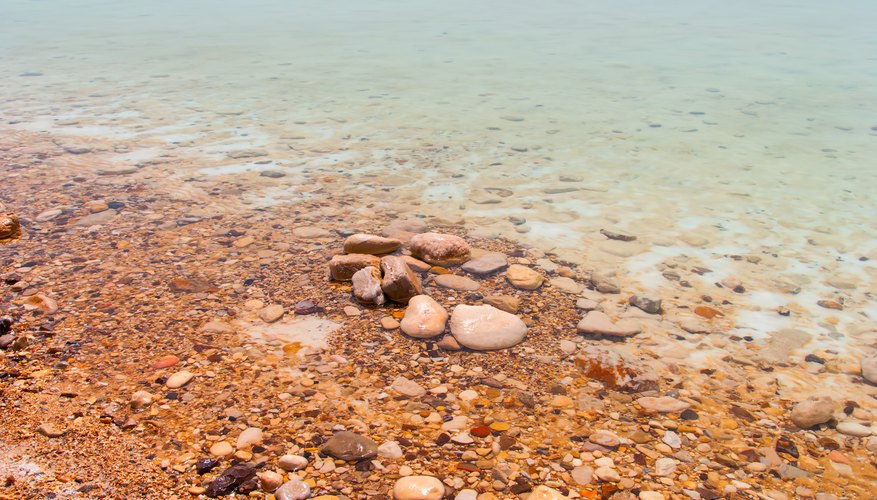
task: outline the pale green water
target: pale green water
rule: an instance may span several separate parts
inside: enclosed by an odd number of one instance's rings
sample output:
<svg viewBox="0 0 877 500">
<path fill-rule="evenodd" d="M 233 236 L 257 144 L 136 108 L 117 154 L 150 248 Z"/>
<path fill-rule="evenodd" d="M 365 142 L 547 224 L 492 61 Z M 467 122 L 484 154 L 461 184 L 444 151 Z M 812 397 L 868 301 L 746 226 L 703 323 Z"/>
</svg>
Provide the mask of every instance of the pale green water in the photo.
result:
<svg viewBox="0 0 877 500">
<path fill-rule="evenodd" d="M 590 266 L 612 264 L 630 273 L 630 286 L 658 290 L 664 285 L 652 266 L 675 255 L 697 255 L 721 274 L 740 273 L 720 258 L 725 253 L 779 252 L 788 259 L 757 281 L 793 274 L 814 279 L 808 298 L 824 296 L 824 278 L 840 273 L 857 277 L 857 313 L 877 320 L 877 307 L 865 292 L 876 280 L 874 266 L 857 258 L 877 254 L 875 219 L 877 208 L 877 3 L 865 1 L 543 1 L 429 2 L 407 1 L 112 2 L 1 0 L 0 5 L 0 114 L 7 130 L 48 131 L 74 143 L 100 138 L 124 144 L 132 153 L 103 159 L 128 164 L 168 150 L 199 161 L 198 169 L 157 172 L 147 183 L 176 179 L 176 188 L 197 200 L 197 189 L 181 180 L 192 177 L 243 176 L 260 168 L 224 155 L 240 149 L 265 149 L 277 166 L 294 169 L 302 182 L 285 181 L 242 198 L 242 210 L 334 193 L 301 194 L 311 176 L 337 176 L 335 190 L 364 200 L 357 216 L 409 214 L 464 222 L 475 234 L 514 237 Z M 638 234 L 647 245 L 634 257 L 600 253 L 599 228 L 616 227 Z M 757 315 L 740 326 L 763 332 L 777 325 Z M 499 199 L 485 187 L 509 189 L 513 195 Z M 527 218 L 524 228 L 511 225 L 509 215 Z M 586 189 L 569 193 L 550 192 L 568 186 Z M 708 239 L 693 245 L 691 234 Z"/>
</svg>

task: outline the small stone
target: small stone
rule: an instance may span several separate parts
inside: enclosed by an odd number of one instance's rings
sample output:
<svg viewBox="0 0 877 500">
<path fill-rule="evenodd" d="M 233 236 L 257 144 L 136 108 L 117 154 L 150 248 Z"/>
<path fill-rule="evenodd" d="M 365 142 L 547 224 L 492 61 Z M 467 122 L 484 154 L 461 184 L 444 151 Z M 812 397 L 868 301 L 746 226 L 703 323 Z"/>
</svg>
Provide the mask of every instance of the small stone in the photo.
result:
<svg viewBox="0 0 877 500">
<path fill-rule="evenodd" d="M 285 311 L 282 305 L 276 304 L 271 304 L 260 310 L 259 315 L 260 319 L 268 323 L 272 323 L 280 319 L 284 315 Z"/>
<path fill-rule="evenodd" d="M 604 431 L 600 430 L 593 433 L 589 436 L 589 441 L 595 444 L 608 448 L 617 448 L 620 444 L 620 440 L 618 436 L 608 431 Z"/>
<path fill-rule="evenodd" d="M 152 404 L 154 397 L 151 393 L 142 390 L 134 392 L 132 395 L 130 403 L 133 409 L 138 409 L 145 408 Z"/>
<path fill-rule="evenodd" d="M 394 485 L 393 490 L 393 498 L 396 500 L 439 500 L 443 498 L 445 493 L 445 489 L 444 485 L 438 478 L 430 476 L 406 476 L 398 479 Z"/>
<path fill-rule="evenodd" d="M 296 303 L 293 310 L 296 315 L 306 315 L 313 314 L 320 311 L 320 307 L 312 300 L 308 299 L 304 299 Z"/>
<path fill-rule="evenodd" d="M 58 305 L 55 300 L 42 293 L 38 293 L 29 297 L 23 301 L 26 310 L 38 310 L 45 314 L 52 314 L 58 311 Z"/>
<path fill-rule="evenodd" d="M 469 260 L 470 256 L 470 249 L 468 244 L 459 236 L 429 232 L 431 233 L 416 234 L 410 238 L 409 247 L 413 256 L 426 262 L 435 265 L 440 265 L 444 266 L 461 264 Z"/>
<path fill-rule="evenodd" d="M 621 477 L 615 469 L 611 467 L 606 466 L 602 466 L 597 468 L 594 473 L 599 480 L 606 482 L 617 482 L 621 480 Z"/>
<path fill-rule="evenodd" d="M 571 477 L 577 484 L 582 486 L 590 484 L 593 479 L 594 469 L 590 467 L 583 466 L 579 466 L 574 468 L 570 472 Z"/>
<path fill-rule="evenodd" d="M 197 474 L 202 475 L 212 470 L 220 464 L 220 461 L 214 458 L 202 458 L 196 461 L 195 468 Z"/>
<path fill-rule="evenodd" d="M 323 446 L 321 450 L 324 453 L 338 459 L 348 461 L 357 461 L 371 458 L 377 455 L 377 444 L 367 437 L 347 431 L 341 431 L 334 434 Z"/>
<path fill-rule="evenodd" d="M 581 293 L 584 289 L 583 285 L 568 277 L 554 277 L 549 282 L 551 286 L 564 292 L 576 295 Z"/>
<path fill-rule="evenodd" d="M 277 466 L 283 470 L 291 472 L 294 471 L 299 470 L 307 466 L 308 462 L 308 459 L 302 456 L 296 455 L 291 455 L 287 454 L 282 456 L 278 459 Z"/>
<path fill-rule="evenodd" d="M 385 330 L 392 330 L 400 328 L 400 322 L 389 316 L 387 316 L 380 319 L 381 327 Z"/>
<path fill-rule="evenodd" d="M 36 432 L 46 437 L 52 438 L 56 438 L 60 437 L 64 435 L 66 431 L 58 429 L 53 425 L 49 423 L 44 423 L 37 427 Z"/>
<path fill-rule="evenodd" d="M 369 266 L 380 268 L 381 264 L 381 258 L 372 255 L 362 254 L 349 254 L 345 255 L 334 255 L 329 263 L 330 274 L 333 280 L 340 281 L 349 281 L 357 271 Z"/>
<path fill-rule="evenodd" d="M 610 317 L 603 312 L 594 310 L 587 312 L 577 326 L 577 331 L 580 333 L 604 335 L 614 337 L 627 337 L 638 334 L 641 330 L 640 326 L 634 320 L 622 320 L 614 324 Z"/>
<path fill-rule="evenodd" d="M 392 383 L 390 387 L 393 390 L 405 396 L 412 397 L 420 397 L 426 395 L 426 389 L 421 386 L 417 383 L 403 376 L 398 376 Z"/>
<path fill-rule="evenodd" d="M 389 460 L 396 460 L 403 457 L 403 452 L 397 441 L 387 441 L 378 446 L 378 457 Z"/>
<path fill-rule="evenodd" d="M 453 335 L 444 335 L 436 344 L 438 348 L 448 351 L 458 351 L 463 349 L 463 347 L 456 339 Z"/>
<path fill-rule="evenodd" d="M 639 500 L 666 500 L 663 494 L 657 491 L 651 491 L 645 490 L 640 492 L 638 496 Z"/>
<path fill-rule="evenodd" d="M 292 234 L 297 238 L 304 239 L 319 239 L 330 238 L 334 236 L 333 232 L 326 229 L 312 226 L 304 226 L 300 227 L 297 227 L 292 230 Z"/>
<path fill-rule="evenodd" d="M 441 305 L 429 296 L 425 295 L 418 295 L 411 298 L 405 311 L 405 315 L 401 322 L 401 328 L 404 333 L 415 338 L 431 338 L 439 335 L 444 332 L 449 315 Z"/>
<path fill-rule="evenodd" d="M 658 476 L 665 477 L 670 475 L 674 473 L 676 469 L 676 461 L 670 458 L 660 458 L 656 460 L 654 471 L 654 474 Z"/>
<path fill-rule="evenodd" d="M 219 457 L 223 457 L 232 455 L 234 453 L 234 449 L 232 445 L 226 441 L 220 441 L 215 443 L 210 447 L 209 451 L 212 456 Z"/>
<path fill-rule="evenodd" d="M 402 242 L 397 239 L 359 233 L 347 237 L 344 243 L 344 252 L 348 254 L 362 254 L 379 255 L 392 253 L 402 247 Z"/>
<path fill-rule="evenodd" d="M 179 363 L 179 358 L 174 355 L 169 355 L 161 358 L 154 363 L 153 364 L 153 368 L 158 369 L 162 369 L 174 366 Z"/>
<path fill-rule="evenodd" d="M 574 307 L 587 311 L 595 310 L 599 308 L 599 303 L 593 300 L 584 298 L 578 298 Z"/>
<path fill-rule="evenodd" d="M 596 290 L 602 293 L 616 294 L 621 292 L 620 286 L 614 272 L 606 270 L 596 270 L 591 273 L 590 279 Z"/>
<path fill-rule="evenodd" d="M 630 235 L 624 233 L 602 229 L 599 232 L 611 240 L 615 240 L 628 242 L 636 240 L 637 238 L 636 236 Z"/>
<path fill-rule="evenodd" d="M 508 266 L 508 259 L 506 255 L 501 253 L 491 252 L 482 255 L 463 264 L 462 269 L 467 272 L 482 276 L 494 273 L 504 269 Z"/>
<path fill-rule="evenodd" d="M 247 481 L 255 477 L 256 471 L 252 466 L 246 465 L 237 465 L 227 469 L 206 487 L 205 494 L 212 498 L 229 494 L 236 490 L 241 485 Z"/>
<path fill-rule="evenodd" d="M 518 298 L 508 295 L 488 295 L 482 299 L 484 303 L 506 312 L 513 314 L 517 313 L 520 306 L 520 302 Z"/>
<path fill-rule="evenodd" d="M 662 441 L 669 446 L 674 449 L 679 449 L 682 443 L 681 438 L 678 434 L 672 431 L 666 431 L 663 437 L 662 436 Z"/>
<path fill-rule="evenodd" d="M 570 499 L 559 491 L 544 485 L 541 485 L 536 487 L 532 490 L 526 500 L 566 500 Z"/>
<path fill-rule="evenodd" d="M 401 257 L 406 264 L 415 272 L 420 273 L 424 273 L 430 270 L 433 266 L 420 260 L 410 256 L 406 255 L 402 255 Z"/>
<path fill-rule="evenodd" d="M 658 388 L 658 376 L 649 366 L 627 355 L 601 347 L 589 345 L 584 347 L 574 359 L 575 364 L 580 368 L 587 377 L 597 380 L 605 384 L 608 388 L 626 392 L 639 392 Z"/>
<path fill-rule="evenodd" d="M 372 266 L 368 266 L 354 273 L 352 277 L 352 286 L 354 296 L 358 302 L 366 304 L 383 305 L 386 300 L 382 288 L 382 279 L 380 270 L 376 267 Z"/>
<path fill-rule="evenodd" d="M 283 484 L 283 476 L 273 471 L 265 471 L 258 474 L 260 485 L 263 490 L 269 492 L 273 492 Z"/>
<path fill-rule="evenodd" d="M 420 279 L 405 263 L 401 258 L 392 256 L 386 256 L 381 259 L 380 266 L 383 271 L 382 289 L 384 293 L 389 299 L 406 305 L 412 297 L 423 294 Z"/>
<path fill-rule="evenodd" d="M 455 307 L 451 315 L 450 326 L 451 333 L 461 345 L 476 350 L 492 350 L 508 348 L 521 342 L 527 334 L 527 327 L 521 319 L 514 315 L 488 305 L 477 306 L 461 305 Z"/>
<path fill-rule="evenodd" d="M 643 397 L 636 400 L 636 403 L 640 405 L 645 412 L 670 413 L 680 412 L 689 408 L 690 404 L 669 396 L 663 396 L 659 397 Z"/>
<path fill-rule="evenodd" d="M 275 500 L 304 500 L 310 498 L 311 494 L 311 490 L 309 485 L 303 481 L 293 476 L 295 478 L 289 480 L 274 491 Z"/>
<path fill-rule="evenodd" d="M 629 303 L 632 305 L 650 314 L 658 314 L 661 310 L 662 303 L 661 299 L 656 299 L 638 295 L 630 296 Z"/>
<path fill-rule="evenodd" d="M 191 372 L 184 370 L 173 374 L 167 379 L 166 384 L 167 387 L 173 389 L 179 388 L 187 384 L 194 376 Z"/>
<path fill-rule="evenodd" d="M 250 427 L 242 431 L 237 440 L 236 447 L 239 449 L 246 448 L 261 443 L 263 439 L 263 432 L 261 429 L 254 427 Z"/>
<path fill-rule="evenodd" d="M 480 289 L 480 284 L 473 280 L 464 276 L 449 274 L 442 275 L 439 275 L 434 278 L 434 282 L 441 287 L 461 291 L 475 291 Z"/>
<path fill-rule="evenodd" d="M 839 301 L 828 299 L 820 300 L 816 303 L 821 307 L 836 310 L 843 310 L 843 306 Z"/>
<path fill-rule="evenodd" d="M 518 264 L 512 264 L 506 271 L 506 278 L 513 287 L 525 290 L 534 290 L 539 288 L 544 282 L 544 277 L 538 272 L 526 266 Z"/>
<path fill-rule="evenodd" d="M 870 428 L 856 422 L 847 421 L 839 423 L 836 427 L 836 430 L 842 434 L 858 437 L 865 437 L 870 436 L 872 432 Z"/>
<path fill-rule="evenodd" d="M 827 396 L 812 396 L 806 400 L 797 404 L 792 411 L 790 417 L 793 423 L 797 426 L 803 429 L 809 428 L 822 423 L 828 422 L 832 417 L 836 406 L 833 400 Z"/>
<path fill-rule="evenodd" d="M 867 381 L 873 384 L 877 384 L 877 356 L 870 356 L 872 357 L 863 358 L 861 362 L 861 370 L 863 378 Z"/>
<path fill-rule="evenodd" d="M 0 215 L 0 241 L 10 240 L 18 238 L 21 236 L 21 226 L 18 217 L 13 213 L 4 213 Z"/>
</svg>

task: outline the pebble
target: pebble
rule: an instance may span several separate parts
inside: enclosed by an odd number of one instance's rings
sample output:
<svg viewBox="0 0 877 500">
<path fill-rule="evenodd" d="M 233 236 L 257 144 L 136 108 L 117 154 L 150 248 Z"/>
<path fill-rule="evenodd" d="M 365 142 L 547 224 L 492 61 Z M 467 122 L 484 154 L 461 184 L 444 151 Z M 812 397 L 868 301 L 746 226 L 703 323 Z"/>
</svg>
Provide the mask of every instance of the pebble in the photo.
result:
<svg viewBox="0 0 877 500">
<path fill-rule="evenodd" d="M 597 468 L 594 472 L 597 478 L 605 482 L 617 482 L 621 480 L 621 478 L 617 471 L 613 467 L 603 466 Z"/>
<path fill-rule="evenodd" d="M 397 239 L 359 233 L 350 236 L 345 239 L 343 246 L 344 252 L 348 254 L 365 254 L 378 255 L 391 253 L 401 248 L 402 242 Z"/>
<path fill-rule="evenodd" d="M 591 273 L 590 279 L 596 290 L 602 293 L 615 294 L 621 291 L 620 286 L 614 272 L 603 270 L 596 270 Z"/>
<path fill-rule="evenodd" d="M 389 460 L 396 460 L 403 457 L 403 452 L 398 442 L 396 441 L 386 441 L 378 446 L 378 457 Z"/>
<path fill-rule="evenodd" d="M 447 321 L 449 316 L 447 312 L 437 301 L 426 295 L 418 295 L 411 298 L 405 311 L 405 315 L 400 324 L 402 331 L 409 336 L 417 338 L 431 338 L 439 335 L 445 331 Z"/>
<path fill-rule="evenodd" d="M 639 500 L 664 500 L 665 498 L 663 494 L 659 492 L 655 491 L 640 491 L 638 496 Z"/>
<path fill-rule="evenodd" d="M 391 384 L 390 388 L 398 393 L 408 397 L 420 397 L 425 395 L 427 391 L 420 385 L 418 383 L 403 376 L 398 376 Z"/>
<path fill-rule="evenodd" d="M 44 436 L 51 438 L 57 438 L 63 436 L 66 432 L 57 428 L 53 425 L 49 423 L 43 423 L 37 427 L 36 432 Z"/>
<path fill-rule="evenodd" d="M 593 468 L 585 466 L 580 466 L 573 468 L 570 472 L 571 477 L 577 484 L 582 486 L 590 484 L 593 478 L 594 470 Z"/>
<path fill-rule="evenodd" d="M 471 251 L 469 245 L 461 238 L 455 235 L 427 232 L 412 236 L 408 245 L 414 257 L 431 264 L 444 266 L 461 264 L 469 260 Z"/>
<path fill-rule="evenodd" d="M 239 449 L 246 448 L 261 443 L 263 439 L 263 432 L 261 429 L 254 427 L 250 427 L 242 431 L 237 440 L 236 447 Z"/>
<path fill-rule="evenodd" d="M 321 450 L 322 452 L 335 458 L 347 461 L 358 461 L 373 457 L 377 455 L 377 444 L 367 437 L 348 431 L 341 431 L 334 434 L 323 446 Z"/>
<path fill-rule="evenodd" d="M 877 384 L 877 356 L 870 356 L 862 359 L 861 364 L 861 370 L 863 378 L 867 381 L 873 384 Z"/>
<path fill-rule="evenodd" d="M 432 265 L 410 256 L 406 255 L 402 255 L 401 257 L 409 267 L 415 272 L 420 273 L 424 273 L 428 271 L 432 266 Z"/>
<path fill-rule="evenodd" d="M 273 304 L 265 307 L 259 311 L 259 318 L 268 323 L 272 323 L 280 319 L 284 315 L 285 311 L 283 306 L 277 304 Z"/>
<path fill-rule="evenodd" d="M 478 494 L 476 490 L 470 489 L 464 489 L 460 490 L 454 498 L 454 500 L 478 500 Z"/>
<path fill-rule="evenodd" d="M 599 308 L 599 303 L 594 300 L 589 299 L 585 298 L 578 298 L 575 304 L 576 308 L 588 311 L 594 310 Z"/>
<path fill-rule="evenodd" d="M 461 345 L 476 350 L 492 350 L 508 348 L 521 342 L 526 337 L 527 327 L 521 319 L 514 315 L 488 305 L 477 306 L 459 305 L 454 308 L 451 316 L 450 325 L 451 333 Z"/>
<path fill-rule="evenodd" d="M 329 263 L 330 274 L 333 280 L 340 281 L 349 281 L 357 271 L 369 266 L 380 268 L 381 264 L 381 258 L 372 255 L 362 254 L 348 254 L 346 255 L 337 255 L 333 256 Z"/>
<path fill-rule="evenodd" d="M 836 427 L 836 430 L 842 434 L 858 437 L 865 437 L 870 436 L 872 432 L 870 428 L 856 422 L 847 421 L 839 423 Z"/>
<path fill-rule="evenodd" d="M 583 285 L 568 277 L 554 277 L 549 282 L 551 286 L 564 292 L 576 295 L 581 293 L 584 289 Z"/>
<path fill-rule="evenodd" d="M 265 471 L 258 474 L 260 485 L 262 489 L 268 492 L 273 492 L 283 484 L 283 476 L 273 471 Z"/>
<path fill-rule="evenodd" d="M 635 320 L 622 320 L 615 324 L 608 315 L 600 311 L 588 311 L 577 325 L 577 330 L 579 333 L 604 335 L 615 337 L 626 337 L 638 334 L 642 330 Z"/>
<path fill-rule="evenodd" d="M 449 351 L 458 351 L 463 349 L 463 346 L 459 344 L 459 343 L 453 335 L 444 335 L 436 344 L 436 346 L 444 350 Z"/>
<path fill-rule="evenodd" d="M 658 376 L 650 367 L 630 356 L 608 349 L 591 345 L 587 345 L 581 349 L 580 353 L 573 359 L 575 363 L 587 377 L 597 380 L 605 384 L 608 388 L 626 392 L 639 392 L 658 388 Z"/>
<path fill-rule="evenodd" d="M 517 312 L 520 306 L 520 300 L 516 297 L 508 295 L 487 295 L 482 300 L 485 304 L 490 305 L 506 312 L 514 314 Z"/>
<path fill-rule="evenodd" d="M 231 456 L 234 452 L 234 448 L 229 442 L 225 441 L 220 441 L 215 443 L 210 447 L 209 452 L 212 456 L 219 457 Z"/>
<path fill-rule="evenodd" d="M 222 472 L 222 474 L 209 484 L 206 488 L 205 494 L 210 497 L 216 497 L 229 494 L 234 491 L 238 486 L 255 477 L 256 471 L 252 466 L 244 464 L 231 467 Z"/>
<path fill-rule="evenodd" d="M 439 275 L 434 278 L 434 282 L 441 287 L 461 291 L 475 291 L 480 289 L 480 284 L 473 280 L 464 276 L 449 274 L 442 274 L 444 275 Z"/>
<path fill-rule="evenodd" d="M 544 485 L 540 485 L 533 489 L 527 498 L 529 500 L 566 500 L 570 497 L 565 496 L 559 491 Z"/>
<path fill-rule="evenodd" d="M 382 328 L 386 330 L 393 330 L 401 327 L 400 322 L 389 316 L 381 318 L 380 323 Z"/>
<path fill-rule="evenodd" d="M 371 266 L 367 266 L 353 274 L 352 281 L 353 294 L 357 301 L 364 304 L 382 305 L 386 301 L 382 287 L 382 279 L 381 272 L 377 267 Z"/>
<path fill-rule="evenodd" d="M 462 269 L 467 272 L 478 275 L 488 275 L 502 270 L 508 267 L 508 258 L 504 253 L 490 252 L 482 255 L 463 264 Z"/>
<path fill-rule="evenodd" d="M 438 478 L 430 476 L 407 476 L 397 480 L 393 487 L 393 498 L 396 500 L 438 500 L 442 499 L 445 493 L 445 489 L 444 485 Z"/>
<path fill-rule="evenodd" d="M 278 460 L 278 467 L 286 471 L 294 471 L 302 469 L 306 467 L 308 463 L 308 459 L 302 456 L 289 454 L 281 456 Z"/>
<path fill-rule="evenodd" d="M 137 409 L 148 407 L 153 402 L 154 396 L 150 393 L 146 391 L 141 390 L 133 393 L 130 401 L 132 408 Z"/>
<path fill-rule="evenodd" d="M 676 469 L 676 461 L 670 458 L 658 458 L 655 463 L 654 474 L 663 477 L 668 476 L 674 473 Z"/>
<path fill-rule="evenodd" d="M 656 299 L 638 295 L 630 296 L 629 303 L 632 305 L 650 314 L 658 314 L 662 308 L 662 303 L 661 299 Z"/>
<path fill-rule="evenodd" d="M 669 446 L 674 449 L 679 449 L 682 443 L 681 438 L 678 434 L 672 431 L 666 431 L 662 437 L 662 441 Z"/>
<path fill-rule="evenodd" d="M 38 293 L 27 298 L 23 302 L 26 310 L 38 310 L 47 315 L 57 312 L 59 307 L 55 300 L 42 293 Z"/>
<path fill-rule="evenodd" d="M 422 294 L 422 290 L 420 278 L 407 266 L 403 260 L 398 257 L 392 256 L 386 256 L 381 259 L 380 266 L 383 272 L 383 278 L 381 287 L 384 293 L 389 299 L 399 303 L 406 304 L 412 297 Z"/>
<path fill-rule="evenodd" d="M 810 398 L 797 404 L 793 409 L 790 416 L 793 423 L 797 426 L 803 429 L 809 428 L 822 423 L 828 422 L 832 417 L 836 406 L 833 400 L 827 396 L 811 396 Z"/>
<path fill-rule="evenodd" d="M 276 500 L 304 500 L 309 498 L 311 494 L 311 490 L 309 485 L 303 481 L 297 478 L 293 478 L 288 481 L 279 487 L 274 493 Z"/>
<path fill-rule="evenodd" d="M 600 430 L 593 433 L 589 436 L 589 441 L 596 444 L 609 448 L 617 448 L 620 444 L 620 438 L 615 434 L 608 431 Z"/>
<path fill-rule="evenodd" d="M 174 366 L 179 363 L 179 358 L 174 355 L 169 355 L 161 358 L 154 363 L 153 364 L 153 368 L 157 369 L 161 369 L 170 367 Z"/>
<path fill-rule="evenodd" d="M 516 288 L 526 290 L 536 290 L 543 284 L 544 278 L 540 273 L 526 266 L 518 264 L 512 264 L 506 271 L 506 278 L 511 285 Z"/>
<path fill-rule="evenodd" d="M 172 389 L 179 388 L 187 384 L 194 376 L 194 374 L 188 371 L 184 370 L 175 373 L 168 377 L 166 384 L 167 387 Z"/>
<path fill-rule="evenodd" d="M 640 405 L 646 412 L 671 413 L 680 412 L 689 408 L 691 404 L 669 396 L 662 396 L 660 397 L 643 397 L 636 400 L 636 403 Z"/>
</svg>

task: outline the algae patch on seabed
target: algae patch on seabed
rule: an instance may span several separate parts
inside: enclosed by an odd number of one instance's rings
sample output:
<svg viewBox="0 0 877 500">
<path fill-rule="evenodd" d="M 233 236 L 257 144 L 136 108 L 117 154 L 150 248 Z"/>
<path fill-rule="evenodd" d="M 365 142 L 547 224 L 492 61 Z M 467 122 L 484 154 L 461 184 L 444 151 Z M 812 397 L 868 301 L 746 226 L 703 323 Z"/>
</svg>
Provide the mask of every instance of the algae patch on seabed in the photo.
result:
<svg viewBox="0 0 877 500">
<path fill-rule="evenodd" d="M 308 316 L 281 320 L 274 323 L 267 324 L 259 322 L 253 323 L 245 321 L 238 321 L 234 324 L 240 331 L 245 333 L 257 342 L 280 349 L 286 354 L 292 356 L 321 351 L 327 347 L 327 340 L 329 335 L 339 329 L 343 325 L 329 320 Z"/>
</svg>

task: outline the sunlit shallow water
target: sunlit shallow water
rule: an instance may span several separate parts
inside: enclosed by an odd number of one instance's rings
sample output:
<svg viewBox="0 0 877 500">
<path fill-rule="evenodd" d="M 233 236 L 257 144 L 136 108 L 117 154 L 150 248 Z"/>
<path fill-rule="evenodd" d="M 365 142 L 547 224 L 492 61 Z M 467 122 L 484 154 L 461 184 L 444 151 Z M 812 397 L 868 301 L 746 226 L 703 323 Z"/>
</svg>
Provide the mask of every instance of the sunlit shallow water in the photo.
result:
<svg viewBox="0 0 877 500">
<path fill-rule="evenodd" d="M 224 2 L 5 0 L 0 7 L 0 94 L 3 131 L 49 132 L 71 148 L 94 146 L 94 159 L 124 169 L 170 153 L 180 161 L 142 171 L 139 178 L 210 211 L 266 209 L 307 199 L 344 200 L 353 225 L 377 217 L 421 216 L 437 224 L 464 224 L 474 235 L 512 237 L 586 268 L 616 268 L 627 292 L 660 292 L 671 286 L 658 266 L 682 255 L 713 270 L 693 287 L 702 290 L 729 276 L 739 276 L 753 293 L 739 299 L 742 311 L 733 331 L 760 339 L 782 328 L 803 327 L 816 333 L 827 348 L 845 352 L 847 338 L 834 332 L 874 321 L 877 308 L 868 292 L 875 280 L 877 183 L 877 7 L 866 1 L 499 2 L 307 1 Z M 244 185 L 235 207 L 209 199 L 200 186 L 225 179 Z M 635 245 L 615 246 L 598 233 L 604 227 L 638 235 Z M 816 308 L 815 301 L 842 295 L 848 306 L 842 313 Z M 786 319 L 772 311 L 791 302 L 801 304 L 801 313 Z M 748 267 L 728 255 L 765 256 L 761 267 Z M 801 284 L 802 292 L 790 299 L 777 282 Z M 840 289 L 828 282 L 839 276 L 855 287 Z M 287 173 L 275 180 L 259 175 L 268 169 Z"/>
</svg>

